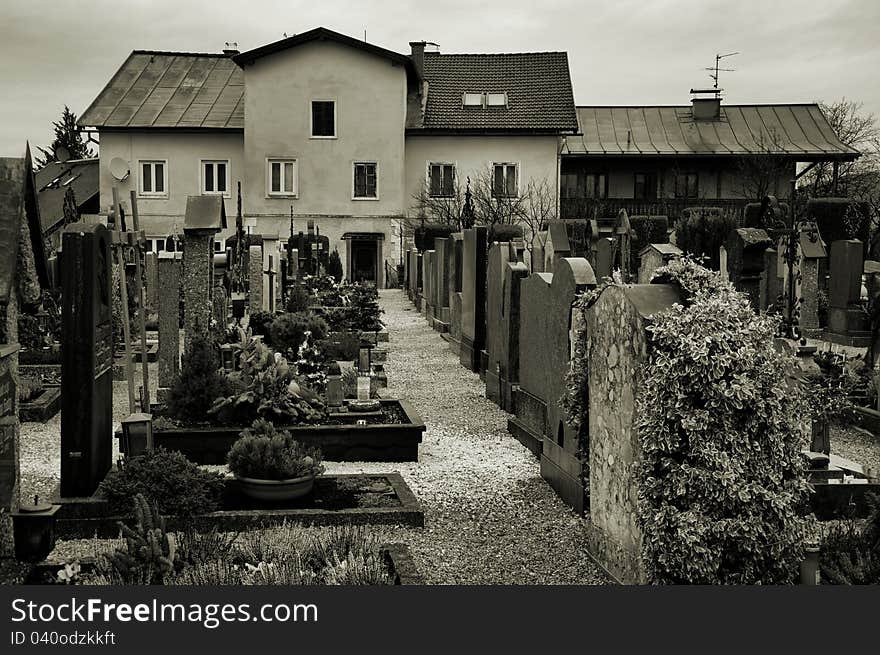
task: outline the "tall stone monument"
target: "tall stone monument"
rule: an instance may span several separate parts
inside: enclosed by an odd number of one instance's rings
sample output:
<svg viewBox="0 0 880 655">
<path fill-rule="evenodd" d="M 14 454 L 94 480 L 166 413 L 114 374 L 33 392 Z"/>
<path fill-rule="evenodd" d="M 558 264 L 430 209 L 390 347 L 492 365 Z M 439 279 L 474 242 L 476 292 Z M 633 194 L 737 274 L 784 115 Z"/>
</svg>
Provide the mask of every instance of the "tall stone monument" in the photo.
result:
<svg viewBox="0 0 880 655">
<path fill-rule="evenodd" d="M 214 238 L 219 231 L 227 227 L 226 215 L 222 195 L 188 196 L 187 201 L 184 229 L 184 270 L 182 283 L 184 288 L 185 348 L 187 349 L 195 336 L 205 336 L 209 331 L 212 311 Z"/>
<path fill-rule="evenodd" d="M 474 372 L 480 373 L 480 354 L 485 346 L 486 324 L 486 285 L 487 229 L 484 225 L 463 231 L 462 262 L 461 316 L 461 334 L 460 361 L 462 365 Z"/>
<path fill-rule="evenodd" d="M 158 336 L 159 340 L 158 369 L 159 400 L 163 401 L 162 397 L 172 385 L 180 366 L 179 337 L 179 311 L 180 261 L 181 253 L 161 252 L 158 258 L 158 279 L 162 289 L 158 299 Z"/>
<path fill-rule="evenodd" d="M 89 496 L 93 493 L 112 465 L 112 367 L 113 363 L 111 265 L 110 232 L 101 224 L 74 223 L 67 226 L 63 234 L 62 317 L 63 322 L 62 339 L 61 497 Z"/>
</svg>

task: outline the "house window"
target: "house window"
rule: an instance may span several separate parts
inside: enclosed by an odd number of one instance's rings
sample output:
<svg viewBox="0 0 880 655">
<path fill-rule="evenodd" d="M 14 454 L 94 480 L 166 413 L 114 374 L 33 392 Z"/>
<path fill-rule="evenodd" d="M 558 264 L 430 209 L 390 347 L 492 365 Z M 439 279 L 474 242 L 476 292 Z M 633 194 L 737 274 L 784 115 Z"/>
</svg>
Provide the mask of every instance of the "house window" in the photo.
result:
<svg viewBox="0 0 880 655">
<path fill-rule="evenodd" d="M 483 93 L 467 92 L 463 94 L 462 101 L 463 106 L 468 107 L 483 107 L 484 95 Z"/>
<path fill-rule="evenodd" d="M 297 193 L 296 174 L 296 159 L 268 159 L 268 195 L 273 196 L 295 196 Z"/>
<path fill-rule="evenodd" d="M 605 173 L 591 173 L 580 171 L 563 173 L 561 177 L 561 197 L 565 199 L 603 199 L 607 197 L 607 177 Z"/>
<path fill-rule="evenodd" d="M 657 198 L 657 179 L 655 173 L 634 173 L 634 199 L 652 200 Z"/>
<path fill-rule="evenodd" d="M 674 193 L 676 198 L 685 198 L 687 199 L 698 198 L 698 174 L 692 173 L 678 173 L 675 177 L 675 184 Z"/>
<path fill-rule="evenodd" d="M 157 160 L 153 161 L 140 161 L 140 195 L 156 197 L 159 196 L 167 196 L 167 162 L 163 160 Z"/>
<path fill-rule="evenodd" d="M 487 106 L 492 107 L 506 107 L 508 103 L 507 94 L 504 92 L 499 92 L 495 93 L 486 93 L 486 102 Z"/>
<path fill-rule="evenodd" d="M 336 135 L 335 125 L 336 119 L 335 101 L 312 101 L 312 129 L 311 131 L 312 137 L 321 138 L 334 138 Z"/>
<path fill-rule="evenodd" d="M 202 194 L 227 194 L 229 189 L 228 172 L 229 171 L 228 160 L 202 160 Z"/>
<path fill-rule="evenodd" d="M 450 197 L 454 196 L 454 187 L 455 165 L 450 163 L 430 163 L 429 168 L 429 195 L 432 197 Z"/>
<path fill-rule="evenodd" d="M 225 239 L 216 239 L 213 241 L 214 247 L 214 251 L 217 253 L 223 253 L 225 250 Z"/>
<path fill-rule="evenodd" d="M 493 163 L 493 197 L 518 197 L 518 165 L 515 163 Z"/>
<path fill-rule="evenodd" d="M 358 199 L 377 199 L 377 166 L 375 162 L 358 162 L 353 165 L 354 174 L 353 187 L 353 198 Z"/>
</svg>

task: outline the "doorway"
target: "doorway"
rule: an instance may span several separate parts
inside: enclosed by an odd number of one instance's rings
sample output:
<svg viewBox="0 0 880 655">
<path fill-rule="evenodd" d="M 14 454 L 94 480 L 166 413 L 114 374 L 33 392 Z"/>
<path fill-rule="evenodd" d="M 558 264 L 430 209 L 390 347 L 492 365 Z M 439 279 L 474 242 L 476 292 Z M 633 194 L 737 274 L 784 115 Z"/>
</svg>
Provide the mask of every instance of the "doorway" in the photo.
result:
<svg viewBox="0 0 880 655">
<path fill-rule="evenodd" d="M 353 282 L 369 282 L 375 284 L 377 280 L 377 244 L 376 240 L 352 239 L 351 246 L 351 273 L 350 280 Z"/>
</svg>

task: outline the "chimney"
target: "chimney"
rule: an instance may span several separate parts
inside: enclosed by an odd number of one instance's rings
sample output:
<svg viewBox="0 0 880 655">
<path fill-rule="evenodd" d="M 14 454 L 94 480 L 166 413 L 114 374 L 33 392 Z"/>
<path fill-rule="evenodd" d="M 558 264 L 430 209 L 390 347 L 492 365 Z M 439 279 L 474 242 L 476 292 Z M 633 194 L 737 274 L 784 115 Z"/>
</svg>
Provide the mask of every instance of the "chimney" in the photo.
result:
<svg viewBox="0 0 880 655">
<path fill-rule="evenodd" d="M 411 52 L 410 58 L 411 58 L 420 78 L 424 78 L 424 57 L 426 42 L 424 41 L 417 41 L 413 42 L 410 42 Z"/>
<path fill-rule="evenodd" d="M 720 114 L 721 100 L 720 89 L 691 89 L 692 96 L 692 116 L 694 120 L 716 120 L 720 119 Z M 705 93 L 707 97 L 700 95 Z"/>
<path fill-rule="evenodd" d="M 230 57 L 240 54 L 240 52 L 237 47 L 239 45 L 235 42 L 226 42 L 226 46 L 222 51 L 225 56 Z"/>
</svg>

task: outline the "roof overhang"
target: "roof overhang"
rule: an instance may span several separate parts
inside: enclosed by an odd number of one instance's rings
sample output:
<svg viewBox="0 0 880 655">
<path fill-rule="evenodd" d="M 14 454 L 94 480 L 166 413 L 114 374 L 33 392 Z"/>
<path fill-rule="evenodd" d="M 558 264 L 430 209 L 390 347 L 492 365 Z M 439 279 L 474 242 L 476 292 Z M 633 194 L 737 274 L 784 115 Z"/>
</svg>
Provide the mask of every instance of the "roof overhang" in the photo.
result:
<svg viewBox="0 0 880 655">
<path fill-rule="evenodd" d="M 385 239 L 385 234 L 378 232 L 345 232 L 340 239 L 345 240 L 370 240 L 379 241 Z"/>
</svg>

